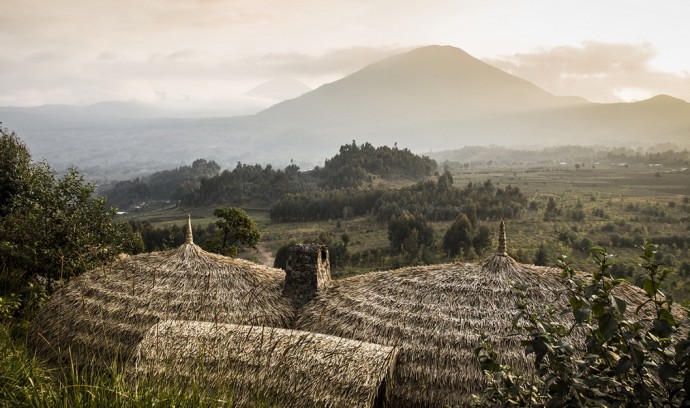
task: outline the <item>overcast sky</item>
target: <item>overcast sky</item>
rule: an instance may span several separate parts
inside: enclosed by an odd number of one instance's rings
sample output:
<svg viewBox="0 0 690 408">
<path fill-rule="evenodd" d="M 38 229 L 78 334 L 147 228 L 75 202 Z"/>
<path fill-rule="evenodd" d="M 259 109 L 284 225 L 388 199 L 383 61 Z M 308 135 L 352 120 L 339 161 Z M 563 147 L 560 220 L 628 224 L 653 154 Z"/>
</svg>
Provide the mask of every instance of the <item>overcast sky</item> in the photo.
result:
<svg viewBox="0 0 690 408">
<path fill-rule="evenodd" d="M 690 101 L 690 3 L 684 0 L 645 1 L 635 0 L 502 0 L 135 0 L 0 0 L 0 106 L 30 106 L 55 103 L 84 105 L 107 100 L 137 101 L 167 107 L 201 108 L 234 106 L 247 103 L 246 91 L 275 77 L 293 77 L 313 88 L 342 77 L 391 54 L 430 44 L 452 45 L 559 95 L 579 95 L 596 102 L 643 99 L 663 92 Z"/>
</svg>

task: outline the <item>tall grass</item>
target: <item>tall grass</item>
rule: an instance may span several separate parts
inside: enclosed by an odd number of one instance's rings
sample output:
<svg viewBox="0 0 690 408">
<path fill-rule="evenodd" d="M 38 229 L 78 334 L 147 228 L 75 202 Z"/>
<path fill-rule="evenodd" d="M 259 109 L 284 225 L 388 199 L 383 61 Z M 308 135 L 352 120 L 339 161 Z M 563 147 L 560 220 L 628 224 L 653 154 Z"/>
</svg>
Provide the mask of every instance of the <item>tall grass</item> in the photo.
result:
<svg viewBox="0 0 690 408">
<path fill-rule="evenodd" d="M 232 393 L 222 394 L 201 383 L 186 384 L 173 387 L 148 383 L 141 381 L 135 383 L 127 379 L 123 367 L 114 365 L 103 373 L 71 366 L 62 368 L 51 368 L 28 351 L 23 341 L 12 335 L 12 327 L 8 324 L 0 324 L 0 407 L 128 407 L 154 406 L 159 407 L 217 407 L 232 406 Z"/>
</svg>

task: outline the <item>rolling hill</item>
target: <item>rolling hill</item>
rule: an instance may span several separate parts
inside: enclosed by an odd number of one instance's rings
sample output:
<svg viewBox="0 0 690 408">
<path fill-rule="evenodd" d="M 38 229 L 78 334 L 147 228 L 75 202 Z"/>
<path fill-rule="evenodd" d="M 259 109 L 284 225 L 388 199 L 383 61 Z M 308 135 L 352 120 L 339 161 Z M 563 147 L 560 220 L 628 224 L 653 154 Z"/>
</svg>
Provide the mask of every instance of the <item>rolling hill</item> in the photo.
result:
<svg viewBox="0 0 690 408">
<path fill-rule="evenodd" d="M 466 145 L 538 146 L 564 144 L 605 144 L 630 146 L 668 142 L 687 147 L 690 143 L 690 103 L 665 95 L 634 103 L 596 104 L 577 97 L 553 95 L 528 82 L 485 63 L 452 46 L 427 46 L 384 59 L 346 77 L 252 115 L 234 117 L 190 119 L 158 119 L 123 105 L 103 104 L 93 107 L 0 108 L 0 121 L 18 132 L 31 148 L 34 157 L 46 159 L 59 167 L 75 164 L 102 177 L 123 177 L 178 166 L 201 157 L 217 160 L 223 167 L 233 167 L 236 161 L 266 163 L 282 166 L 293 160 L 304 167 L 319 165 L 341 145 L 354 140 L 407 147 L 419 153 L 460 148 Z M 107 107 L 115 107 L 118 115 L 107 115 Z"/>
</svg>

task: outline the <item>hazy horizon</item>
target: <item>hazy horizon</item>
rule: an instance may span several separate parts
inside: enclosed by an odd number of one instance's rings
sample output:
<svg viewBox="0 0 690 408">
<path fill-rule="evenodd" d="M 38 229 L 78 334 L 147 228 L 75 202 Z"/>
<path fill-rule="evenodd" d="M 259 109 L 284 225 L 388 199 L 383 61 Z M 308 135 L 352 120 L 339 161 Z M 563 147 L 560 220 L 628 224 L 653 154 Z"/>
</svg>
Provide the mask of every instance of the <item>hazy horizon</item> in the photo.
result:
<svg viewBox="0 0 690 408">
<path fill-rule="evenodd" d="M 340 2 L 317 2 L 302 0 L 296 2 L 203 0 L 151 1 L 144 5 L 128 1 L 80 2 L 75 0 L 57 3 L 38 0 L 7 0 L 0 4 L 2 59 L 0 66 L 0 106 L 34 106 L 57 104 L 84 106 L 105 101 L 123 101 L 151 105 L 161 109 L 198 112 L 200 116 L 253 113 L 280 100 L 251 97 L 245 93 L 276 78 L 296 79 L 312 89 L 346 76 L 378 60 L 421 46 L 435 44 L 455 46 L 498 68 L 529 81 L 555 95 L 579 96 L 593 102 L 635 101 L 663 93 L 690 101 L 690 56 L 686 52 L 690 29 L 686 23 L 689 9 L 683 1 L 664 2 L 663 7 L 644 1 L 626 2 L 625 7 L 595 2 L 538 1 L 522 4 L 492 1 L 473 4 L 442 0 L 421 3 L 408 1 Z"/>
</svg>

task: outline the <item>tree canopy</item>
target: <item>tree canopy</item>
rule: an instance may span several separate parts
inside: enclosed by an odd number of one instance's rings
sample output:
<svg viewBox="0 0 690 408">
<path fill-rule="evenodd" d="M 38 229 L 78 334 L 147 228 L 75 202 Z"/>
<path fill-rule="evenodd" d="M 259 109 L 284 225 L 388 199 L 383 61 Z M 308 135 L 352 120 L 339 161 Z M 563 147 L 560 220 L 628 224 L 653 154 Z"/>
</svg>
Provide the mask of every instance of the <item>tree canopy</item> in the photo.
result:
<svg viewBox="0 0 690 408">
<path fill-rule="evenodd" d="M 255 248 L 261 239 L 261 235 L 257 228 L 255 223 L 246 213 L 243 209 L 234 207 L 222 207 L 214 209 L 214 215 L 220 219 L 215 223 L 219 230 L 219 236 L 206 240 L 205 245 L 206 249 L 214 252 L 233 257 L 237 256 L 240 249 L 245 246 Z"/>
<path fill-rule="evenodd" d="M 113 259 L 121 252 L 135 252 L 140 248 L 126 225 L 113 223 L 114 209 L 107 209 L 103 198 L 94 198 L 94 186 L 84 182 L 83 177 L 72 168 L 64 176 L 58 176 L 47 164 L 32 162 L 30 153 L 23 142 L 12 132 L 2 130 L 0 137 L 0 251 L 1 290 L 6 293 L 14 292 L 24 296 L 29 287 L 38 285 L 50 291 L 55 281 L 75 276 Z"/>
</svg>

